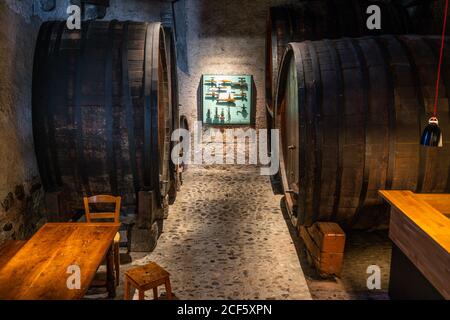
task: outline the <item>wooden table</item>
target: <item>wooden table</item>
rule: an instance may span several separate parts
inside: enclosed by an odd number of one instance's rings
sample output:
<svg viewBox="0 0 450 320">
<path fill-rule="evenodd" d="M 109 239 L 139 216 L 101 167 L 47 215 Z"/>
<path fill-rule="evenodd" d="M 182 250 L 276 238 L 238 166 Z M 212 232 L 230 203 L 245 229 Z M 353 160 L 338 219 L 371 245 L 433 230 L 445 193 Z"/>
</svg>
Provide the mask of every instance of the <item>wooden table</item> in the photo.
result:
<svg viewBox="0 0 450 320">
<path fill-rule="evenodd" d="M 394 243 L 391 266 L 390 286 L 389 290 L 391 295 L 400 299 L 413 299 L 417 298 L 424 299 L 428 298 L 435 299 L 444 298 L 450 300 L 450 194 L 416 194 L 410 191 L 391 190 L 389 191 L 380 191 L 380 195 L 391 204 L 391 212 L 389 232 L 389 236 Z"/>
<path fill-rule="evenodd" d="M 47 223 L 0 269 L 0 300 L 61 300 L 82 299 L 89 287 L 99 266 L 105 257 L 107 258 L 107 274 L 108 290 L 110 297 L 115 296 L 115 290 L 112 251 L 112 242 L 121 224 L 109 223 Z M 71 275 L 67 271 L 70 265 L 79 265 L 81 275 L 80 279 L 81 289 L 68 289 L 67 280 Z"/>
</svg>

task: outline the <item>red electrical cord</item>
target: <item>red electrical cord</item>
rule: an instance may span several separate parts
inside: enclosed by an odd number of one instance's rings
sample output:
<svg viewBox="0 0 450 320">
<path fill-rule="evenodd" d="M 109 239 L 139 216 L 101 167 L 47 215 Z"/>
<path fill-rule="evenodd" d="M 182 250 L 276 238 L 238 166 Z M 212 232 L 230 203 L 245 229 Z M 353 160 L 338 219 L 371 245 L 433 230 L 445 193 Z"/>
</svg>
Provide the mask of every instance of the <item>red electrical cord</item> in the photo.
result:
<svg viewBox="0 0 450 320">
<path fill-rule="evenodd" d="M 441 44 L 439 62 L 437 76 L 436 84 L 436 88 L 434 106 L 434 117 L 437 117 L 438 97 L 439 95 L 439 87 L 441 75 L 441 71 L 443 58 L 443 55 L 445 43 L 445 38 L 447 21 L 447 17 L 449 2 L 449 0 L 446 0 L 444 12 L 444 17 L 442 33 L 441 40 Z"/>
</svg>

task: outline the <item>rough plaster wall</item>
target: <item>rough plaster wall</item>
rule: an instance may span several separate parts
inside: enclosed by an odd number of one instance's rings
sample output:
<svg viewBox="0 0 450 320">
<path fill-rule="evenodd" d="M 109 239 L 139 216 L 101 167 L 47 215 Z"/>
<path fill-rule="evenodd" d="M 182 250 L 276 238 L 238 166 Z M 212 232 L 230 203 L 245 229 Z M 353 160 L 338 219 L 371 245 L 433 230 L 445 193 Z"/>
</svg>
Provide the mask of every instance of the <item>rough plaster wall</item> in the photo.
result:
<svg viewBox="0 0 450 320">
<path fill-rule="evenodd" d="M 0 4 L 4 5 L 10 9 L 13 12 L 21 16 L 28 24 L 30 21 L 30 19 L 32 15 L 33 7 L 33 1 L 35 0 L 0 0 Z"/>
<path fill-rule="evenodd" d="M 25 238 L 31 235 L 42 220 L 40 207 L 42 203 L 43 192 L 40 184 L 38 171 L 35 158 L 31 120 L 31 90 L 33 54 L 39 22 L 30 19 L 31 1 L 18 1 L 0 0 L 0 156 L 0 243 L 7 239 L 16 238 Z"/>
</svg>

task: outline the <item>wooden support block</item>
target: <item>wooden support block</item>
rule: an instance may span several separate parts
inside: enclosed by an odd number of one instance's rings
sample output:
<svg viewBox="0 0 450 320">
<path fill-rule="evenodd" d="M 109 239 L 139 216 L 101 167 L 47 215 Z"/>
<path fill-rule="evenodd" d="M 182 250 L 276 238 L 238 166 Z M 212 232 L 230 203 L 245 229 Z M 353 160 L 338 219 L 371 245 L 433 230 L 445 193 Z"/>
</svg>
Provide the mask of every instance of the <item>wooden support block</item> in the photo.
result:
<svg viewBox="0 0 450 320">
<path fill-rule="evenodd" d="M 418 281 L 417 287 L 423 287 L 419 284 L 427 282 L 438 291 L 440 295 L 446 299 L 450 299 L 450 220 L 446 213 L 450 210 L 450 194 L 416 194 L 407 190 L 379 190 L 380 194 L 391 206 L 389 237 L 401 252 L 397 256 L 403 255 L 412 263 L 413 268 L 406 263 L 392 264 L 393 284 L 392 285 L 393 290 L 398 292 L 399 285 L 404 287 L 403 291 L 411 289 L 415 283 L 408 283 L 408 276 L 410 281 Z M 414 269 L 422 274 L 426 281 L 417 280 L 418 276 L 414 270 L 409 276 L 405 273 Z M 397 297 L 401 295 L 394 293 Z"/>
<path fill-rule="evenodd" d="M 150 230 L 155 220 L 156 210 L 156 202 L 155 195 L 153 191 L 138 191 L 138 214 L 136 226 L 140 229 L 145 229 Z"/>
<path fill-rule="evenodd" d="M 130 252 L 150 252 L 154 250 L 157 244 L 157 241 L 160 234 L 159 231 L 159 227 L 157 222 L 155 222 L 150 229 L 144 229 L 138 228 L 134 226 L 131 231 Z"/>
<path fill-rule="evenodd" d="M 337 223 L 324 222 L 313 224 L 308 230 L 309 233 L 322 252 L 344 253 L 345 245 L 345 233 Z"/>
<path fill-rule="evenodd" d="M 345 244 L 345 234 L 341 228 L 335 223 L 319 222 L 310 227 L 300 226 L 299 231 L 300 235 L 303 240 L 312 264 L 313 264 L 321 276 L 326 277 L 334 275 L 340 276 L 342 269 Z"/>
<path fill-rule="evenodd" d="M 49 222 L 66 222 L 73 218 L 73 214 L 67 204 L 65 200 L 61 191 L 54 192 L 47 192 L 45 195 L 45 201 L 46 215 Z"/>
</svg>

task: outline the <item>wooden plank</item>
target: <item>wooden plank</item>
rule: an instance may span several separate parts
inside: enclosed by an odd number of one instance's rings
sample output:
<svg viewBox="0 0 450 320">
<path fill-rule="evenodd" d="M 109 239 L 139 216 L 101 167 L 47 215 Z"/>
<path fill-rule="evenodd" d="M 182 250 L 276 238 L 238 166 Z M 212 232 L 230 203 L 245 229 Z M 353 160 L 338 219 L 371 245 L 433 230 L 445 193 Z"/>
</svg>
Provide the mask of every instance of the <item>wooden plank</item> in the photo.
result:
<svg viewBox="0 0 450 320">
<path fill-rule="evenodd" d="M 399 210 L 393 208 L 391 211 L 391 218 L 389 234 L 390 238 L 433 285 L 446 299 L 450 299 L 450 269 L 447 267 L 450 266 L 450 254 L 434 243 L 426 233 L 409 219 Z"/>
<path fill-rule="evenodd" d="M 312 263 L 315 267 L 321 276 L 326 277 L 332 275 L 340 276 L 342 270 L 344 254 L 343 251 L 345 244 L 345 233 L 342 238 L 341 232 L 343 233 L 339 226 L 324 226 L 323 229 L 319 226 L 322 223 L 316 223 L 311 227 L 307 228 L 303 226 L 300 226 L 299 231 L 300 235 L 304 242 Z M 332 234 L 339 232 L 337 239 L 338 244 L 326 244 L 325 248 L 335 248 L 342 251 L 335 252 L 329 251 L 327 252 L 322 250 L 324 237 L 320 238 L 319 233 L 323 232 L 327 232 L 327 228 L 332 231 Z M 324 241 L 329 242 L 335 238 L 331 237 Z M 314 239 L 315 236 L 317 240 Z"/>
<path fill-rule="evenodd" d="M 106 255 L 119 228 L 120 224 L 110 223 L 48 223 L 41 228 L 14 256 L 0 271 L 0 300 L 62 300 L 79 299 L 84 296 L 95 274 L 98 267 Z M 80 266 L 81 278 L 81 288 L 77 290 L 68 290 L 66 282 L 68 277 L 67 268 L 72 265 Z"/>
<path fill-rule="evenodd" d="M 340 275 L 342 271 L 344 254 L 340 253 L 322 252 L 319 260 L 320 266 L 319 272 L 326 276 L 327 275 L 333 275 L 340 276 Z"/>
<path fill-rule="evenodd" d="M 320 248 L 319 248 L 311 237 L 306 227 L 302 226 L 299 229 L 301 238 L 304 242 L 305 246 L 312 258 L 318 261 L 320 256 Z"/>
<path fill-rule="evenodd" d="M 389 235 L 392 240 L 403 252 L 428 280 L 446 299 L 450 299 L 450 252 L 450 220 L 423 199 L 410 191 L 400 191 L 380 191 L 381 196 L 391 204 L 391 215 Z"/>
<path fill-rule="evenodd" d="M 68 207 L 67 201 L 64 200 L 63 192 L 58 191 L 56 192 L 46 192 L 45 197 L 45 204 L 48 221 L 53 222 L 59 222 L 71 220 L 72 216 L 71 210 Z"/>
<path fill-rule="evenodd" d="M 446 250 L 447 253 L 450 253 L 450 220 L 441 212 L 437 210 L 429 204 L 417 198 L 415 194 L 410 191 L 396 190 L 380 190 L 380 195 L 392 205 L 404 214 L 429 236 L 436 244 Z"/>
<path fill-rule="evenodd" d="M 7 241 L 0 246 L 0 269 L 5 265 L 6 265 L 8 261 L 12 259 L 17 252 L 25 245 L 26 241 L 20 240 L 9 240 L 11 241 Z"/>
<path fill-rule="evenodd" d="M 345 234 L 341 227 L 338 224 L 329 222 L 318 222 L 313 225 L 307 229 L 311 237 L 320 249 L 321 252 L 343 253 L 345 248 Z"/>
</svg>

